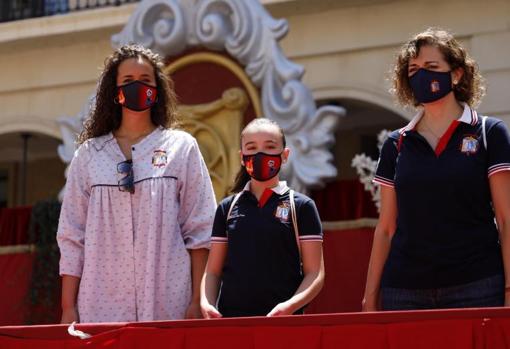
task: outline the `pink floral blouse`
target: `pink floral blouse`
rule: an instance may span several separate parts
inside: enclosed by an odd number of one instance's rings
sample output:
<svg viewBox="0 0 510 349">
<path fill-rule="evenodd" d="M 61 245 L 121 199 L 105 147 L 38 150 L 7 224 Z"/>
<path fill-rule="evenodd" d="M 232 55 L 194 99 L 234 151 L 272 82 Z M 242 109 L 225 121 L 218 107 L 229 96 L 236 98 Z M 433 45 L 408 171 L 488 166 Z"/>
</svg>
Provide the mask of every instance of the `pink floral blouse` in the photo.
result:
<svg viewBox="0 0 510 349">
<path fill-rule="evenodd" d="M 57 237 L 61 253 L 60 274 L 81 277 L 78 298 L 78 310 L 81 322 L 120 322 L 182 319 L 191 299 L 191 264 L 188 249 L 208 248 L 216 203 L 210 177 L 196 141 L 193 137 L 182 131 L 158 128 L 132 148 L 132 156 L 135 186 L 134 194 L 119 190 L 118 181 L 126 175 L 117 172 L 117 164 L 126 160 L 112 134 L 85 141 L 77 150 L 69 168 Z"/>
</svg>

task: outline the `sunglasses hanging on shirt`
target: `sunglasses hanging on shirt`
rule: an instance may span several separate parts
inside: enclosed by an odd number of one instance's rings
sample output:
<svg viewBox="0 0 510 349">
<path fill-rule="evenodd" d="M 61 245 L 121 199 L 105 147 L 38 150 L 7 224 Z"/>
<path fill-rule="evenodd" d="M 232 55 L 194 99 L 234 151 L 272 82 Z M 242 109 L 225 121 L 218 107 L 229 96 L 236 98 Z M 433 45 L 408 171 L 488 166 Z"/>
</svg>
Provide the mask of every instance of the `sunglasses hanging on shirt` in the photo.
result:
<svg viewBox="0 0 510 349">
<path fill-rule="evenodd" d="M 117 164 L 117 172 L 126 176 L 118 181 L 118 186 L 120 191 L 127 192 L 133 194 L 135 190 L 134 185 L 134 180 L 133 165 L 132 160 L 126 160 Z"/>
</svg>

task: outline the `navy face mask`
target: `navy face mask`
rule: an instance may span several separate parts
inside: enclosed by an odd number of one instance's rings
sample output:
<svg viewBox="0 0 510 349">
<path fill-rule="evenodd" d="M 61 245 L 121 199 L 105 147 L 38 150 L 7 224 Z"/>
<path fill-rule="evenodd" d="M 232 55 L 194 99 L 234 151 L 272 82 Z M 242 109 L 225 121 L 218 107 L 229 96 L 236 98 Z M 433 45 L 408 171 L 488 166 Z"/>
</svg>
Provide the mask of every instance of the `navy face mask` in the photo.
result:
<svg viewBox="0 0 510 349">
<path fill-rule="evenodd" d="M 136 111 L 142 111 L 150 108 L 156 103 L 157 97 L 157 88 L 140 81 L 136 80 L 117 87 L 118 91 L 117 100 L 119 104 L 131 110 Z"/>
<path fill-rule="evenodd" d="M 436 101 L 442 98 L 452 91 L 452 87 L 451 72 L 437 72 L 421 68 L 413 74 L 409 79 L 410 86 L 416 99 L 420 103 L 428 103 Z"/>
</svg>

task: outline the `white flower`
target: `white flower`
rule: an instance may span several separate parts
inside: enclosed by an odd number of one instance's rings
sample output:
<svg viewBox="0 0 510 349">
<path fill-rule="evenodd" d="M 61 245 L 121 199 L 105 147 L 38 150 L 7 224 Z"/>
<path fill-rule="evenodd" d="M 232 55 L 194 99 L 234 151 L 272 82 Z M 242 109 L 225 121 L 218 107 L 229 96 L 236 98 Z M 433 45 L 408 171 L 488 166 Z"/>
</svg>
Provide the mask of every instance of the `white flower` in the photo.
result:
<svg viewBox="0 0 510 349">
<path fill-rule="evenodd" d="M 366 155 L 367 154 L 361 153 L 363 154 L 356 154 L 352 160 L 351 166 L 355 168 L 360 180 L 363 185 L 365 190 L 370 192 L 373 200 L 379 213 L 380 210 L 380 186 L 374 184 L 373 181 L 377 167 L 378 161 L 373 159 Z M 388 137 L 391 131 L 383 129 L 377 136 L 379 153 L 380 152 L 385 141 Z"/>
</svg>

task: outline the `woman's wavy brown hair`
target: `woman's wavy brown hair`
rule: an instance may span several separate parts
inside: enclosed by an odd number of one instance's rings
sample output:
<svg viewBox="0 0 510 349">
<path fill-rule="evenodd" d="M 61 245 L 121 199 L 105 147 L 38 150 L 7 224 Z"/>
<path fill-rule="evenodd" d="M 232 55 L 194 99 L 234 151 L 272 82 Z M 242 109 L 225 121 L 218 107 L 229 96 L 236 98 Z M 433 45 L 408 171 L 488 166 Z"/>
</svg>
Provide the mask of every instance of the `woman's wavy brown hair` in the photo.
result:
<svg viewBox="0 0 510 349">
<path fill-rule="evenodd" d="M 154 69 L 157 91 L 158 89 L 158 96 L 156 104 L 151 108 L 151 119 L 153 124 L 166 128 L 175 127 L 177 122 L 177 100 L 175 95 L 173 82 L 168 75 L 163 72 L 164 63 L 161 56 L 140 45 L 132 44 L 122 46 L 113 52 L 110 56 L 106 58 L 104 69 L 99 79 L 95 101 L 95 106 L 91 112 L 90 116 L 86 121 L 82 132 L 79 137 L 80 144 L 90 138 L 98 137 L 109 133 L 119 128 L 122 120 L 122 107 L 114 101 L 117 91 L 117 80 L 118 68 L 121 62 L 131 58 L 141 58 L 150 63 Z"/>
<path fill-rule="evenodd" d="M 421 105 L 414 96 L 409 83 L 408 70 L 409 60 L 418 56 L 421 47 L 429 45 L 438 48 L 443 55 L 452 70 L 459 68 L 463 69 L 463 73 L 459 83 L 453 86 L 453 90 L 457 101 L 466 103 L 472 107 L 476 107 L 480 102 L 485 93 L 485 88 L 483 79 L 476 63 L 450 32 L 440 28 L 430 28 L 416 35 L 402 46 L 396 57 L 396 62 L 392 70 L 392 87 L 390 91 L 396 96 L 399 103 L 405 106 L 416 106 Z"/>
</svg>

